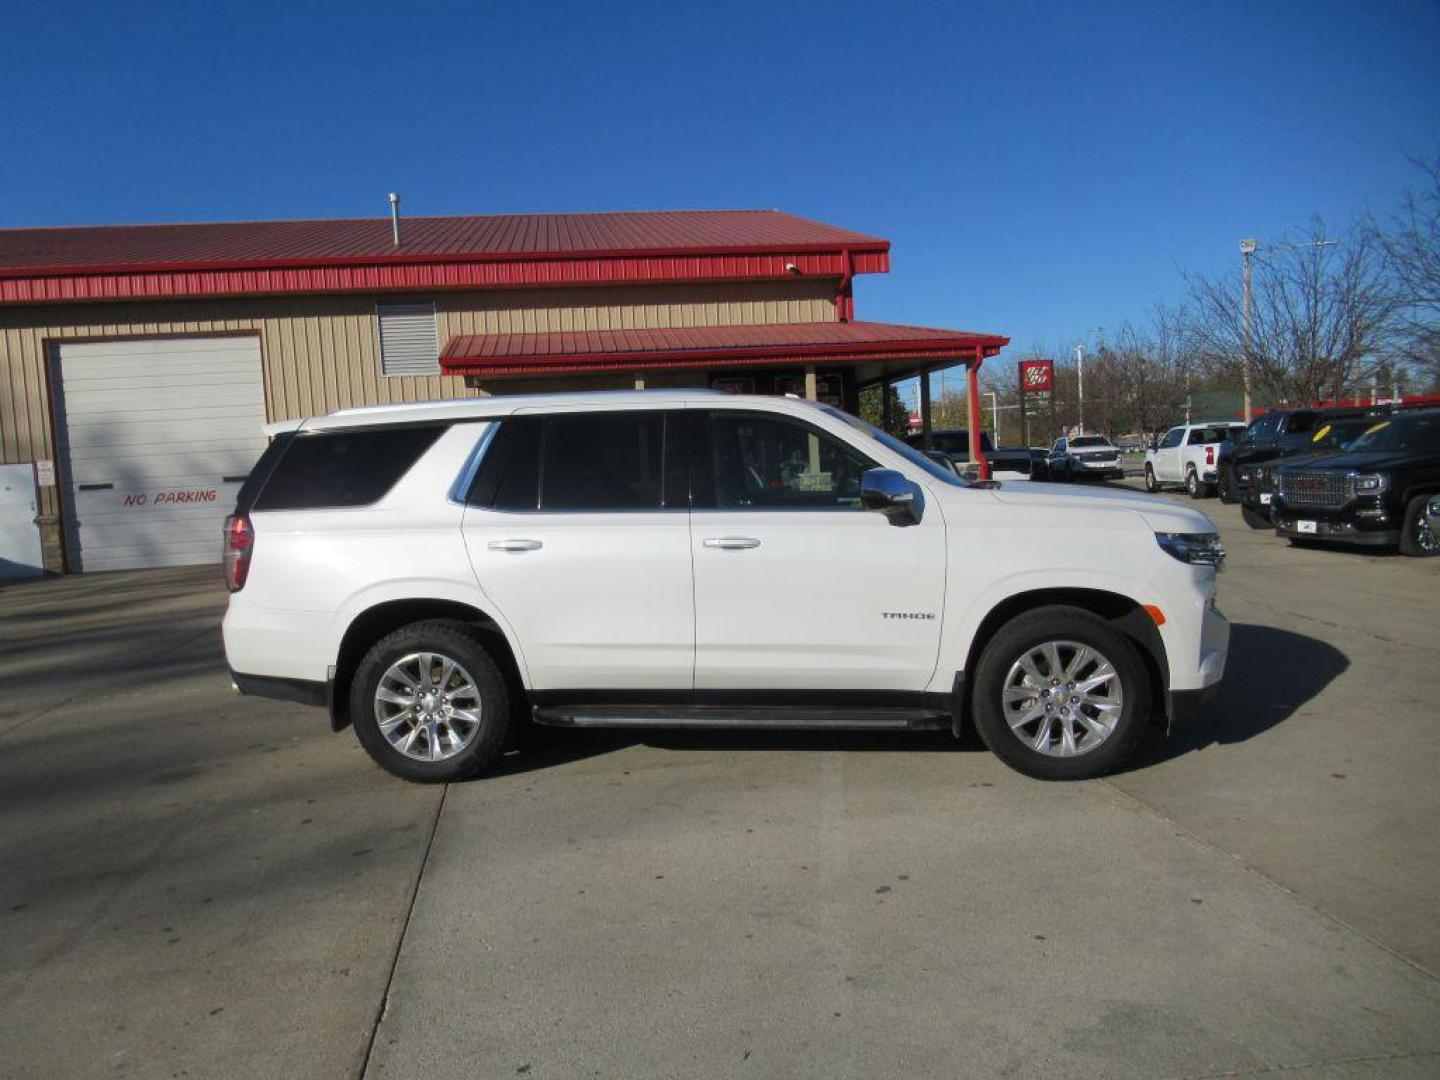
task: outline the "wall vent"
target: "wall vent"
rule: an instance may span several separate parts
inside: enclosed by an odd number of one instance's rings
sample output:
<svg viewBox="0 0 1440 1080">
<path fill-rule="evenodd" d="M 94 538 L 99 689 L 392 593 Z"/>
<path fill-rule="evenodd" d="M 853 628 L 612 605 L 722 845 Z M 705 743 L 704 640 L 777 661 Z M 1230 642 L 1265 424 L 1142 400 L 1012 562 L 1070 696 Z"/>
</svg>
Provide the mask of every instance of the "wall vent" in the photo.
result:
<svg viewBox="0 0 1440 1080">
<path fill-rule="evenodd" d="M 390 304 L 377 305 L 380 341 L 381 372 L 386 376 L 421 376 L 438 374 L 440 370 L 437 320 L 434 302 Z"/>
</svg>

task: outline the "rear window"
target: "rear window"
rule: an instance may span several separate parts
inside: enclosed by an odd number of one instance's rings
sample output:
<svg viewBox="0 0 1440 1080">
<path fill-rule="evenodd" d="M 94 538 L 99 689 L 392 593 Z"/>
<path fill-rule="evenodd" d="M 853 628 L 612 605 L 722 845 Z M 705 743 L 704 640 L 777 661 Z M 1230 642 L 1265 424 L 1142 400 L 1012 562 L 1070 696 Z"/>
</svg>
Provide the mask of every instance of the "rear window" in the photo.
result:
<svg viewBox="0 0 1440 1080">
<path fill-rule="evenodd" d="M 1232 428 L 1199 428 L 1192 431 L 1189 440 L 1189 445 L 1203 445 L 1214 444 L 1227 441 L 1231 438 Z"/>
<path fill-rule="evenodd" d="M 1109 440 L 1101 436 L 1080 436 L 1071 439 L 1069 445 L 1073 448 L 1093 448 L 1097 447 L 1106 448 L 1110 448 L 1112 445 Z"/>
<path fill-rule="evenodd" d="M 446 425 L 411 425 L 402 427 L 357 429 L 293 435 L 282 449 L 267 478 L 262 480 L 253 509 L 263 511 L 354 507 L 372 504 L 382 498 L 439 437 Z"/>
</svg>

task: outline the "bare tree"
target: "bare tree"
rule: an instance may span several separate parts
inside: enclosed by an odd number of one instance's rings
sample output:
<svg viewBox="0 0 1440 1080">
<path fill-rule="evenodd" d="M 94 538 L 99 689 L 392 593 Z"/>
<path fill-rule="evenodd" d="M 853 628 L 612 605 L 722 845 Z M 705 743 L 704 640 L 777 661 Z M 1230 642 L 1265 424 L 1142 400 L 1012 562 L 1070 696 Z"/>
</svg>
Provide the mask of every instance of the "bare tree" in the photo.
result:
<svg viewBox="0 0 1440 1080">
<path fill-rule="evenodd" d="M 1435 389 L 1440 389 L 1440 154 L 1430 160 L 1414 159 L 1414 163 L 1426 176 L 1421 190 L 1408 192 L 1400 209 L 1391 219 L 1388 228 L 1383 229 L 1371 223 L 1371 231 L 1382 247 L 1396 286 L 1397 361 L 1424 373 Z"/>
<path fill-rule="evenodd" d="M 1343 395 L 1367 379 L 1390 343 L 1395 306 L 1383 249 L 1370 229 L 1357 229 L 1340 238 L 1330 235 L 1318 215 L 1305 235 L 1262 245 L 1255 258 L 1250 344 L 1253 383 L 1261 400 L 1299 402 Z M 1218 277 L 1190 276 L 1189 342 L 1206 372 L 1236 386 L 1241 384 L 1244 349 L 1244 324 L 1242 287 L 1239 272 Z"/>
</svg>

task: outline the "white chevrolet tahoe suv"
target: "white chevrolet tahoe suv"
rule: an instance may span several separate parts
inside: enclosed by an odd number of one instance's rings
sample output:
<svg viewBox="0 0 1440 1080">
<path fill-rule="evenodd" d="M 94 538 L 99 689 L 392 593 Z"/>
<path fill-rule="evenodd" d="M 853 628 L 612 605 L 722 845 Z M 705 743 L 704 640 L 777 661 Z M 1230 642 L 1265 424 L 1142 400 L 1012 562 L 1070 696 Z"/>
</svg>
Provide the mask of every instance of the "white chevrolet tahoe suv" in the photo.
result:
<svg viewBox="0 0 1440 1080">
<path fill-rule="evenodd" d="M 336 731 L 349 724 L 380 766 L 411 781 L 446 781 L 474 775 L 494 759 L 514 722 L 574 727 L 728 727 L 957 731 L 971 721 L 989 747 L 1017 770 L 1046 779 L 1089 778 L 1114 769 L 1151 723 L 1179 723 L 1219 686 L 1230 632 L 1213 601 L 1223 550 L 1204 515 L 1141 493 L 968 482 L 899 441 L 836 409 L 791 399 L 678 391 L 493 398 L 349 410 L 306 421 L 278 434 L 246 482 L 224 535 L 230 599 L 223 629 L 228 662 L 238 691 L 326 705 Z"/>
</svg>

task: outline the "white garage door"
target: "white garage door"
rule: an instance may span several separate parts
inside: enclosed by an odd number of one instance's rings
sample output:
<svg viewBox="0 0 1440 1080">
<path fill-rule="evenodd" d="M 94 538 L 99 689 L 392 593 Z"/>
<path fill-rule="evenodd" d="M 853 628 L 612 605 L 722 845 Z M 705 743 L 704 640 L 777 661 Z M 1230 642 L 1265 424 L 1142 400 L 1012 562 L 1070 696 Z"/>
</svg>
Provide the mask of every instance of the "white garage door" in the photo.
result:
<svg viewBox="0 0 1440 1080">
<path fill-rule="evenodd" d="M 241 482 L 265 447 L 265 415 L 259 341 L 256 336 L 185 338 L 60 345 L 55 415 L 61 462 L 68 494 L 67 539 L 70 568 L 90 571 L 219 562 L 223 518 L 232 510 Z"/>
</svg>

